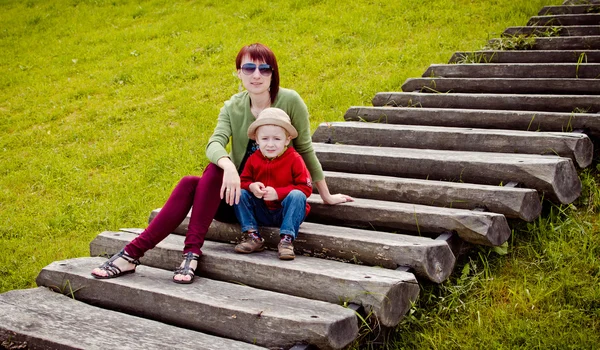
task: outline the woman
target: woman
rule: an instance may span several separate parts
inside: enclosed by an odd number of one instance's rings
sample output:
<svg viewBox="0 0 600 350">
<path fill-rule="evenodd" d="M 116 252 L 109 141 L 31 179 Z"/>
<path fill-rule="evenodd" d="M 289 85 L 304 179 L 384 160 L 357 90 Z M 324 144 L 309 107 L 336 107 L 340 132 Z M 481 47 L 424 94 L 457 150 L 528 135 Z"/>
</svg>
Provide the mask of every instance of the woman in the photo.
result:
<svg viewBox="0 0 600 350">
<path fill-rule="evenodd" d="M 262 110 L 271 107 L 283 109 L 290 117 L 292 124 L 298 132 L 298 137 L 293 142 L 293 146 L 305 161 L 315 185 L 324 203 L 332 205 L 352 201 L 352 197 L 342 194 L 330 195 L 321 166 L 312 147 L 308 109 L 300 96 L 295 91 L 279 87 L 279 71 L 275 56 L 269 48 L 259 43 L 255 43 L 241 48 L 236 58 L 237 75 L 246 90 L 231 97 L 221 109 L 215 129 L 207 144 L 206 154 L 211 163 L 206 168 L 202 177 L 186 176 L 180 181 L 159 213 L 149 225 L 144 232 L 102 265 L 91 272 L 95 278 L 112 278 L 133 272 L 146 251 L 153 248 L 176 228 L 185 218 L 191 207 L 192 211 L 183 249 L 184 260 L 172 279 L 177 283 L 192 283 L 203 243 L 213 218 L 222 221 L 236 221 L 232 205 L 239 203 L 241 192 L 239 175 L 243 169 L 246 159 L 257 149 L 256 142 L 248 138 L 247 133 L 248 128 Z M 224 150 L 231 137 L 231 153 Z"/>
</svg>

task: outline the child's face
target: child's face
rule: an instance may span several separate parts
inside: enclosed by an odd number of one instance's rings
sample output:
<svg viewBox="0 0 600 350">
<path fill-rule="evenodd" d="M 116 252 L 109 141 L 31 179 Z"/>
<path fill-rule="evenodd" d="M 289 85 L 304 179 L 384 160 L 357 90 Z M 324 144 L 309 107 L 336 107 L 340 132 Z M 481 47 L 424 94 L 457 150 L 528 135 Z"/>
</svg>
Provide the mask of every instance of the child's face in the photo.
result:
<svg viewBox="0 0 600 350">
<path fill-rule="evenodd" d="M 259 146 L 261 153 L 267 158 L 271 159 L 280 155 L 289 144 L 291 140 L 291 137 L 287 136 L 284 129 L 282 127 L 274 125 L 263 125 L 258 128 L 256 134 L 256 140 Z"/>
</svg>

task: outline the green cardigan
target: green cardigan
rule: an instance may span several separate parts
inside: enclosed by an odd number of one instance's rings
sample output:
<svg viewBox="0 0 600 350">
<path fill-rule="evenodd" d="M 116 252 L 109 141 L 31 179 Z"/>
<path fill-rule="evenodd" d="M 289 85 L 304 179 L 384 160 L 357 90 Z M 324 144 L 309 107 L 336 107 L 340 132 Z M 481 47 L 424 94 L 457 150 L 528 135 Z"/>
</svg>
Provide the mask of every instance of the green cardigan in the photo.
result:
<svg viewBox="0 0 600 350">
<path fill-rule="evenodd" d="M 245 154 L 249 139 L 247 135 L 248 128 L 255 119 L 250 110 L 250 99 L 247 90 L 232 96 L 229 100 L 225 102 L 219 113 L 217 124 L 213 133 L 209 139 L 206 149 L 206 154 L 209 160 L 215 164 L 222 157 L 229 157 L 238 169 Z M 316 156 L 315 152 L 312 146 L 308 109 L 298 93 L 293 90 L 280 88 L 276 100 L 271 106 L 282 109 L 290 116 L 292 124 L 298 132 L 298 137 L 291 142 L 292 146 L 302 157 L 311 175 L 313 183 L 324 179 L 322 167 Z M 225 148 L 229 142 L 231 136 L 231 152 L 228 154 Z"/>
</svg>

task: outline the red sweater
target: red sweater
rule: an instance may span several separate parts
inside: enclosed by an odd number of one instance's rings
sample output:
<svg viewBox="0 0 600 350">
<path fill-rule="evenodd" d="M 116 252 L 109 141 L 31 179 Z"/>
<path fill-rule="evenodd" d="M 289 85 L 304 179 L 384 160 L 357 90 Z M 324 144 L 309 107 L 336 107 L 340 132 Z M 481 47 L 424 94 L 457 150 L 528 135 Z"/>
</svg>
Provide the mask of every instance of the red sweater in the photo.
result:
<svg viewBox="0 0 600 350">
<path fill-rule="evenodd" d="M 284 153 L 273 159 L 269 159 L 263 156 L 260 150 L 255 151 L 248 159 L 240 177 L 242 189 L 249 190 L 249 185 L 254 182 L 262 182 L 266 187 L 271 186 L 276 190 L 279 200 L 275 201 L 264 201 L 267 206 L 270 210 L 281 208 L 281 202 L 292 190 L 296 189 L 302 191 L 308 198 L 312 193 L 312 184 L 310 174 L 301 156 L 293 148 L 289 147 Z M 306 208 L 306 215 L 308 215 L 310 207 L 307 201 Z"/>
</svg>

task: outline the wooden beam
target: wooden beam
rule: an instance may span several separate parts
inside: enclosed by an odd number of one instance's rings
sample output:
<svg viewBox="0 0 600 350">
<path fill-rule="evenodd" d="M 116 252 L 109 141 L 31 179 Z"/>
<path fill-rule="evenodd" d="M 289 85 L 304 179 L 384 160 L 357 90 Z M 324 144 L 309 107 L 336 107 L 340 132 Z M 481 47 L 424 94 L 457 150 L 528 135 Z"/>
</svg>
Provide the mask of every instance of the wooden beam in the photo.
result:
<svg viewBox="0 0 600 350">
<path fill-rule="evenodd" d="M 324 225 L 308 222 L 304 222 L 300 227 L 299 234 L 294 244 L 298 251 L 308 255 L 326 258 L 330 258 L 362 264 L 394 269 L 400 266 L 410 266 L 420 276 L 438 283 L 446 279 L 452 271 L 455 260 L 449 247 L 442 242 L 437 242 L 431 238 L 361 229 L 330 225 Z M 220 242 L 234 242 L 239 239 L 241 234 L 239 224 L 231 224 L 219 222 L 214 220 L 205 239 Z M 280 239 L 278 229 L 271 227 L 261 227 L 260 231 L 266 246 L 272 249 L 276 249 Z M 189 214 L 174 232 L 178 234 L 186 234 L 189 223 Z M 152 211 L 149 221 L 153 220 L 161 210 L 157 209 Z"/>
<path fill-rule="evenodd" d="M 591 25 L 598 25 L 600 22 L 600 14 L 596 13 L 586 13 L 584 14 L 578 13 L 576 14 L 559 14 L 555 15 L 533 16 L 528 20 L 527 25 L 530 26 L 568 26 Z"/>
<path fill-rule="evenodd" d="M 557 155 L 571 159 L 584 169 L 591 164 L 593 156 L 593 144 L 587 135 L 579 133 L 567 133 L 535 132 L 508 130 L 495 130 L 471 128 L 402 125 L 380 123 L 351 122 L 335 122 L 331 123 L 322 123 L 315 131 L 312 138 L 313 142 L 369 146 L 447 150 L 502 153 L 515 153 L 545 155 Z"/>
<path fill-rule="evenodd" d="M 443 181 L 417 179 L 339 172 L 325 171 L 328 187 L 332 193 L 342 193 L 359 198 L 391 201 L 469 210 L 482 206 L 491 212 L 502 214 L 509 218 L 516 218 L 526 221 L 532 221 L 540 215 L 542 207 L 540 198 L 536 190 L 523 188 L 510 188 L 506 186 L 496 186 Z"/>
<path fill-rule="evenodd" d="M 309 202 L 313 208 L 306 220 L 325 224 L 342 225 L 367 229 L 371 228 L 405 233 L 410 231 L 414 234 L 438 234 L 444 231 L 455 231 L 462 239 L 475 244 L 494 246 L 503 244 L 510 235 L 510 229 L 504 216 L 496 213 L 467 211 L 468 210 L 435 207 L 404 203 L 379 201 L 355 198 L 355 201 L 335 206 L 324 205 L 317 195 L 312 195 Z"/>
<path fill-rule="evenodd" d="M 343 303 L 352 303 L 362 306 L 367 310 L 374 313 L 383 324 L 392 327 L 399 323 L 419 294 L 419 288 L 416 279 L 412 273 L 404 273 L 388 269 L 376 269 L 369 266 L 345 263 L 339 261 L 322 259 L 298 255 L 294 261 L 285 263 L 278 259 L 276 251 L 269 250 L 249 255 L 236 253 L 233 244 L 212 242 L 205 242 L 202 256 L 196 273 L 202 277 L 224 281 L 295 296 L 338 304 Z M 170 270 L 181 264 L 181 251 L 184 245 L 184 237 L 179 235 L 170 235 L 156 247 L 146 253 L 142 260 L 144 265 Z M 97 236 L 90 245 L 90 256 L 104 255 L 111 256 L 137 236 L 131 233 L 106 231 Z"/>
<path fill-rule="evenodd" d="M 503 93 L 510 94 L 539 94 L 600 95 L 600 79 L 534 78 L 408 78 L 402 86 L 402 90 L 406 92 L 441 93 L 488 93 L 499 94 Z"/>
<path fill-rule="evenodd" d="M 377 147 L 346 145 L 335 145 L 314 143 L 313 146 L 324 170 L 342 172 L 347 172 L 450 181 L 494 185 L 498 185 L 512 181 L 522 183 L 524 187 L 535 189 L 539 192 L 544 192 L 546 197 L 558 203 L 567 204 L 579 197 L 581 190 L 581 182 L 571 159 L 555 156 L 544 156 L 520 154 L 435 150 L 427 149 Z"/>
<path fill-rule="evenodd" d="M 409 93 L 399 92 L 381 92 L 376 94 L 372 101 L 374 106 L 434 108 L 484 109 L 493 110 L 515 110 L 545 112 L 590 113 L 600 112 L 600 96 L 590 95 L 547 95 L 533 94 L 529 95 L 515 94 L 457 94 L 453 93 L 439 94 Z"/>
<path fill-rule="evenodd" d="M 290 347 L 303 341 L 325 349 L 341 349 L 353 341 L 358 333 L 357 320 L 354 311 L 335 304 L 286 295 L 250 287 L 203 278 L 190 285 L 179 285 L 172 282 L 173 272 L 139 265 L 137 272 L 117 279 L 96 279 L 90 276 L 90 271 L 104 262 L 105 258 L 79 258 L 54 262 L 42 269 L 36 280 L 37 286 L 55 287 L 68 286 L 72 289 L 77 300 L 155 320 L 182 327 L 242 341 L 266 347 Z"/>
<path fill-rule="evenodd" d="M 455 52 L 452 56 L 448 63 L 576 63 L 580 62 L 591 63 L 600 63 L 600 50 L 514 50 L 480 50 L 482 51 L 462 52 Z"/>
<path fill-rule="evenodd" d="M 536 78 L 557 79 L 561 78 L 570 79 L 597 79 L 600 75 L 600 63 L 509 63 L 467 63 L 463 64 L 431 64 L 421 77 L 426 78 L 435 78 L 439 77 L 450 78 Z M 488 84 L 493 84 L 495 80 L 489 80 Z"/>
<path fill-rule="evenodd" d="M 566 37 L 534 37 L 532 42 L 527 42 L 525 47 L 521 49 L 534 50 L 596 50 L 600 49 L 600 36 L 570 36 Z M 488 46 L 495 47 L 502 46 L 502 41 L 505 41 L 509 44 L 513 44 L 513 38 L 495 38 L 488 41 Z"/>
<path fill-rule="evenodd" d="M 351 107 L 345 112 L 344 119 L 348 121 L 361 121 L 392 124 L 441 126 L 454 127 L 464 127 L 488 129 L 498 129 L 532 131 L 569 132 L 578 129 L 584 130 L 586 134 L 595 137 L 600 137 L 600 116 L 592 113 L 566 113 L 527 111 L 475 109 L 447 108 L 408 108 L 386 107 Z"/>
<path fill-rule="evenodd" d="M 186 349 L 216 349 L 249 350 L 267 349 L 252 344 L 218 337 L 123 313 L 95 307 L 43 287 L 30 289 L 13 290 L 0 295 L 0 347 L 8 349 L 136 349 L 159 350 L 171 348 L 175 345 Z M 70 292 L 69 284 L 59 286 L 65 288 L 64 292 Z"/>
<path fill-rule="evenodd" d="M 507 28 L 502 34 L 502 36 L 508 36 L 508 37 L 521 35 L 532 36 L 538 35 L 539 36 L 543 36 L 548 34 L 550 30 L 553 36 L 557 35 L 560 36 L 587 36 L 600 35 L 600 25 L 585 25 L 583 26 L 562 26 L 558 27 L 538 26 L 516 26 Z"/>
</svg>

